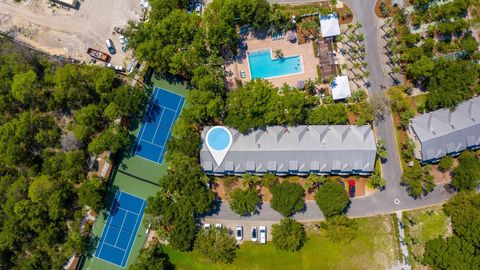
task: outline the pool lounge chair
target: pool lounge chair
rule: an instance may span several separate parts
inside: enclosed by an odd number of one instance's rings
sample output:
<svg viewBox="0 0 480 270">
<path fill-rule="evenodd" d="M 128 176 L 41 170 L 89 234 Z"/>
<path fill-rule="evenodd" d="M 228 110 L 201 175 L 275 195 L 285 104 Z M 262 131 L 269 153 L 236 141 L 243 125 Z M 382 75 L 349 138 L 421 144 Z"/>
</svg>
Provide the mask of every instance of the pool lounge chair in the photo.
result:
<svg viewBox="0 0 480 270">
<path fill-rule="evenodd" d="M 245 77 L 246 79 L 246 75 L 245 71 L 240 71 L 240 77 L 244 79 Z"/>
</svg>

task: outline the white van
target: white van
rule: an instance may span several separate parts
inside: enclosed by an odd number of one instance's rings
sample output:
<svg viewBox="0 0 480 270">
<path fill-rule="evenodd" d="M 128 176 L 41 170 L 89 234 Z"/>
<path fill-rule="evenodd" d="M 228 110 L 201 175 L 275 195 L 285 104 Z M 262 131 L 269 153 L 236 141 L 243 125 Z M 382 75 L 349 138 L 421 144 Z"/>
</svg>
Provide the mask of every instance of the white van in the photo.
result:
<svg viewBox="0 0 480 270">
<path fill-rule="evenodd" d="M 260 242 L 261 244 L 265 244 L 266 242 L 266 236 L 267 238 L 266 233 L 267 235 L 266 227 L 264 226 L 260 226 L 259 229 Z"/>
</svg>

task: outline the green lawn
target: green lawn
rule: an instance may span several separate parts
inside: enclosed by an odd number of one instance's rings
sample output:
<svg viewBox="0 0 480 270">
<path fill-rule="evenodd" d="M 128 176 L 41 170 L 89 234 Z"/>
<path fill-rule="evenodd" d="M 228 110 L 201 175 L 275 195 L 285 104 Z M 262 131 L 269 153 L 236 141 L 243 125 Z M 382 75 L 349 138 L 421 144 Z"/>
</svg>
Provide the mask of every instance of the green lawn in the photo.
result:
<svg viewBox="0 0 480 270">
<path fill-rule="evenodd" d="M 237 252 L 237 256 L 233 263 L 228 265 L 222 264 L 213 264 L 203 259 L 195 252 L 180 252 L 167 247 L 163 249 L 169 254 L 171 262 L 176 265 L 177 269 L 192 270 L 227 269 L 266 269 L 366 269 L 388 269 L 397 259 L 397 252 L 398 246 L 396 241 L 392 216 L 385 216 L 357 219 L 359 225 L 357 237 L 350 243 L 340 244 L 329 241 L 324 232 L 316 230 L 312 225 L 308 227 L 308 240 L 301 251 L 292 253 L 277 250 L 270 242 L 266 245 L 248 242 L 241 245 Z"/>
<path fill-rule="evenodd" d="M 425 105 L 427 97 L 427 95 L 425 94 L 421 94 L 423 95 L 418 95 L 414 97 L 414 98 L 416 105 L 417 108 Z"/>
<path fill-rule="evenodd" d="M 116 167 L 111 176 L 109 187 L 110 191 L 105 198 L 106 204 L 104 213 L 100 213 L 93 227 L 93 238 L 98 240 L 100 239 L 115 191 L 119 189 L 145 199 L 156 194 L 160 190 L 159 181 L 162 176 L 166 174 L 168 165 L 155 163 L 139 157 L 126 154 L 125 156 Z M 140 227 L 129 257 L 127 263 L 127 267 L 133 263 L 138 255 L 140 250 L 143 246 L 146 239 L 146 232 L 148 224 L 143 223 Z M 100 260 L 90 255 L 84 262 L 83 269 L 95 270 L 100 269 L 110 270 L 123 269 L 117 266 Z M 151 84 L 166 90 L 185 96 L 187 91 L 183 84 L 171 84 L 164 80 L 153 79 Z M 140 125 L 135 123 L 132 128 L 131 133 L 136 137 L 139 131 Z"/>
<path fill-rule="evenodd" d="M 447 236 L 449 233 L 447 229 L 451 220 L 443 213 L 442 206 L 436 206 L 417 210 L 409 211 L 404 213 L 403 223 L 406 225 L 405 231 L 407 236 L 409 252 L 413 259 L 415 260 L 412 265 L 414 269 L 422 269 L 422 265 L 418 261 L 422 258 L 424 251 L 425 243 L 439 236 Z M 409 219 L 406 218 L 408 215 Z"/>
</svg>

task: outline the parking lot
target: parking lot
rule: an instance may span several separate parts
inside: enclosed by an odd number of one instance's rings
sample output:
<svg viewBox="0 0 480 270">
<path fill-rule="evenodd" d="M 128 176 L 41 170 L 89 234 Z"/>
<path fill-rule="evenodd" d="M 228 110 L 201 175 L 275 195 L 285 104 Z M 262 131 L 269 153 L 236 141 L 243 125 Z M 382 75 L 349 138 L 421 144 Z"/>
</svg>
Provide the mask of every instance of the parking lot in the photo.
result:
<svg viewBox="0 0 480 270">
<path fill-rule="evenodd" d="M 243 226 L 243 239 L 238 243 L 242 243 L 244 241 L 251 241 L 251 228 L 256 227 L 258 233 L 260 226 L 266 226 L 267 230 L 267 236 L 266 240 L 271 242 L 271 226 L 279 222 L 261 221 L 240 221 L 222 220 L 218 220 L 206 218 L 205 223 L 211 224 L 211 227 L 214 228 L 216 224 L 222 224 L 223 227 L 227 228 L 232 235 L 235 236 L 236 226 L 239 225 Z M 259 244 L 259 236 L 257 241 Z"/>
<path fill-rule="evenodd" d="M 4 32 L 18 40 L 38 49 L 53 55 L 59 55 L 89 62 L 90 58 L 86 52 L 89 47 L 108 53 L 105 42 L 108 37 L 114 42 L 117 52 L 111 59 L 112 64 L 125 66 L 131 56 L 130 52 L 124 53 L 117 34 L 113 30 L 114 26 L 125 27 L 130 20 L 136 21 L 141 17 L 142 13 L 139 0 L 81 0 L 77 9 L 61 7 L 60 5 L 52 6 L 50 1 L 38 0 L 26 0 L 16 4 L 13 0 L 0 0 L 0 31 Z"/>
</svg>

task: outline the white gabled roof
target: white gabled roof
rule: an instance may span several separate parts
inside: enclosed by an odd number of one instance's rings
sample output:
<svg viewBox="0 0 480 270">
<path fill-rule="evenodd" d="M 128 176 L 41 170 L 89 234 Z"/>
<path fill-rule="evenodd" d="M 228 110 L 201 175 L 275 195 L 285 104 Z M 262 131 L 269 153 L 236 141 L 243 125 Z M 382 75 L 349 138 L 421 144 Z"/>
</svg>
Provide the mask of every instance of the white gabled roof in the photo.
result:
<svg viewBox="0 0 480 270">
<path fill-rule="evenodd" d="M 411 121 L 410 125 L 418 140 L 421 144 L 422 161 L 436 160 L 447 154 L 457 153 L 468 148 L 477 148 L 480 144 L 480 96 L 479 96 L 463 102 L 456 107 L 455 110 L 444 109 L 440 109 L 414 117 Z"/>
<path fill-rule="evenodd" d="M 349 83 L 348 76 L 339 76 L 334 78 L 334 80 L 330 85 L 333 99 L 335 100 L 344 99 L 351 96 L 351 92 Z"/>
<path fill-rule="evenodd" d="M 247 134 L 242 134 L 232 128 L 228 128 L 233 136 L 233 142 L 223 162 L 217 166 L 214 159 L 205 142 L 206 134 L 211 127 L 205 127 L 201 135 L 204 142 L 200 152 L 201 167 L 209 174 L 242 173 L 248 172 L 257 173 L 265 173 L 269 171 L 281 173 L 294 172 L 308 173 L 314 171 L 326 173 L 337 171 L 347 174 L 368 173 L 373 171 L 376 154 L 376 146 L 373 129 L 369 126 L 331 125 L 300 125 L 294 127 L 272 126 L 252 131 Z"/>
<path fill-rule="evenodd" d="M 340 28 L 339 23 L 338 16 L 335 12 L 330 14 L 324 15 L 319 15 L 320 19 L 321 33 L 323 38 L 328 37 L 340 35 Z"/>
</svg>

